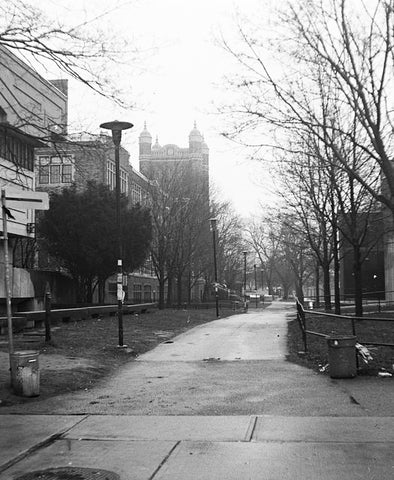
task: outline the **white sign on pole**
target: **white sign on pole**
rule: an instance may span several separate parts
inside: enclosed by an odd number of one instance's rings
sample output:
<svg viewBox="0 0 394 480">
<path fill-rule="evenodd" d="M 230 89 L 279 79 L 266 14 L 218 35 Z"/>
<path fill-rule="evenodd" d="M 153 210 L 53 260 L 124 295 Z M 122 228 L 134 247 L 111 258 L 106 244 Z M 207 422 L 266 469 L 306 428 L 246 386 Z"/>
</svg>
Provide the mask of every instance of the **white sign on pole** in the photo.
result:
<svg viewBox="0 0 394 480">
<path fill-rule="evenodd" d="M 44 210 L 49 210 L 49 197 L 47 192 L 39 192 L 27 190 L 23 190 L 6 188 L 6 197 L 7 207 L 13 209 L 21 209 Z"/>
</svg>

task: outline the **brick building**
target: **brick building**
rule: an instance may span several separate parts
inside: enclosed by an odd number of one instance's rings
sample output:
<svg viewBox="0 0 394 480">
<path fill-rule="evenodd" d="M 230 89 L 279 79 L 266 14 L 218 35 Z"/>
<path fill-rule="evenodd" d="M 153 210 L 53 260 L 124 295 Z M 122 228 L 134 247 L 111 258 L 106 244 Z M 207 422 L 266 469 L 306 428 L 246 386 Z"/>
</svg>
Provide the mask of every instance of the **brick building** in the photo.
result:
<svg viewBox="0 0 394 480">
<path fill-rule="evenodd" d="M 83 189 L 88 181 L 92 180 L 107 185 L 114 190 L 116 183 L 114 146 L 111 136 L 103 135 L 76 137 L 68 137 L 36 152 L 36 180 L 37 190 L 51 192 L 75 185 L 79 189 Z M 121 192 L 129 198 L 131 204 L 138 204 L 146 206 L 148 201 L 148 188 L 149 182 L 147 178 L 131 166 L 129 153 L 121 146 L 119 151 L 120 171 L 120 182 Z M 157 289 L 156 285 L 157 281 L 151 266 L 149 258 L 145 265 L 136 272 L 129 273 L 124 277 L 125 301 L 132 303 L 139 303 L 143 301 L 153 301 Z M 116 303 L 116 280 L 113 276 L 106 282 L 105 303 Z M 54 262 L 42 251 L 39 262 L 39 268 L 54 268 Z"/>
<path fill-rule="evenodd" d="M 0 186 L 20 190 L 35 190 L 34 159 L 34 149 L 45 145 L 46 141 L 54 135 L 66 133 L 67 117 L 67 82 L 63 80 L 49 81 L 45 79 L 5 47 L 0 45 Z M 48 276 L 42 276 L 39 272 L 29 269 L 20 253 L 28 255 L 26 247 L 34 238 L 35 215 L 33 210 L 19 208 L 11 212 L 14 218 L 8 219 L 9 247 L 9 260 L 12 280 L 11 293 L 13 305 L 33 307 L 42 301 Z M 4 251 L 3 242 L 0 242 L 0 309 L 5 311 L 4 266 Z"/>
</svg>

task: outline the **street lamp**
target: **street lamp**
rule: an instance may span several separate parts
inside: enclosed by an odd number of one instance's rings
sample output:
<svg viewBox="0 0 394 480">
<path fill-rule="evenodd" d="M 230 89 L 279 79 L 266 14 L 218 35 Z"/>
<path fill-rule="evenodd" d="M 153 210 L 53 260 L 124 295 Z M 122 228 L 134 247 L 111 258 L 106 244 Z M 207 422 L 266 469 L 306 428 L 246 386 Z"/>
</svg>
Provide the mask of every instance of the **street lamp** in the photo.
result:
<svg viewBox="0 0 394 480">
<path fill-rule="evenodd" d="M 244 298 L 245 308 L 246 306 L 246 265 L 247 251 L 243 251 L 244 259 Z"/>
<path fill-rule="evenodd" d="M 133 127 L 133 124 L 116 120 L 111 122 L 107 122 L 100 125 L 100 128 L 111 130 L 112 134 L 112 138 L 115 148 L 115 178 L 116 182 L 115 186 L 116 198 L 116 213 L 117 235 L 118 252 L 117 271 L 117 291 L 118 313 L 118 347 L 124 347 L 123 340 L 123 279 L 122 256 L 122 243 L 121 226 L 120 203 L 120 193 L 121 188 L 120 181 L 120 173 L 119 150 L 122 135 L 122 131 Z"/>
<path fill-rule="evenodd" d="M 211 218 L 210 221 L 210 225 L 213 237 L 213 243 L 214 265 L 214 269 L 215 291 L 215 296 L 216 312 L 216 316 L 219 317 L 219 304 L 218 285 L 217 266 L 216 245 L 216 237 L 217 223 L 217 219 L 215 218 Z"/>
<path fill-rule="evenodd" d="M 258 303 L 257 288 L 257 266 L 258 265 L 254 264 L 254 272 L 255 288 L 255 296 L 256 294 L 255 300 L 256 304 L 256 308 L 258 307 Z"/>
</svg>

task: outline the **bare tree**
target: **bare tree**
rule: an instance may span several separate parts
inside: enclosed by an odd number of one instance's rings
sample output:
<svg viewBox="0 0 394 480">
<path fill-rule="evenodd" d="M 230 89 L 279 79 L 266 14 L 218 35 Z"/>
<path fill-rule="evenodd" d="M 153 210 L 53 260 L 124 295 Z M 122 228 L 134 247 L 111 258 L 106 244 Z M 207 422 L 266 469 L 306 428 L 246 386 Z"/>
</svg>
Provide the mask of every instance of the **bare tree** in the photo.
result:
<svg viewBox="0 0 394 480">
<path fill-rule="evenodd" d="M 243 256 L 242 252 L 245 250 L 244 227 L 240 217 L 234 211 L 230 203 L 217 200 L 212 194 L 211 203 L 211 207 L 212 217 L 217 218 L 218 226 L 217 242 L 218 240 L 217 253 L 218 275 L 218 282 L 233 292 L 237 292 L 241 290 L 243 271 Z M 213 271 L 211 267 L 209 270 L 209 283 L 213 283 Z"/>
<path fill-rule="evenodd" d="M 391 160 L 394 153 L 392 130 L 394 124 L 391 89 L 394 74 L 393 63 L 394 59 L 393 42 L 394 8 L 391 0 L 373 0 L 367 3 L 348 0 L 299 0 L 287 3 L 278 14 L 283 27 L 281 31 L 282 38 L 276 42 L 278 56 L 286 65 L 286 77 L 281 78 L 277 72 L 269 69 L 265 60 L 266 45 L 259 39 L 255 30 L 248 34 L 247 27 L 239 24 L 239 33 L 242 40 L 242 48 L 234 48 L 224 39 L 222 43 L 225 49 L 241 64 L 243 71 L 238 76 L 229 79 L 231 86 L 238 90 L 237 105 L 226 105 L 221 111 L 230 113 L 235 120 L 234 130 L 224 133 L 229 137 L 237 136 L 251 129 L 261 132 L 268 127 L 274 140 L 270 145 L 282 149 L 283 135 L 290 131 L 294 133 L 302 131 L 316 137 L 330 148 L 341 166 L 359 182 L 370 194 L 394 213 L 394 166 Z M 385 188 L 377 190 L 364 175 L 365 171 L 354 170 L 348 157 L 343 157 L 342 141 L 350 142 L 381 169 L 385 179 Z M 331 125 L 327 125 L 320 109 L 316 107 L 321 99 L 321 82 L 316 82 L 317 77 L 330 84 L 331 95 L 335 102 L 335 114 L 338 121 Z M 352 128 L 356 120 L 357 128 Z"/>
<path fill-rule="evenodd" d="M 176 286 L 178 304 L 182 302 L 184 287 L 191 288 L 196 278 L 205 273 L 207 264 L 207 257 L 210 250 L 209 237 L 209 210 L 208 193 L 205 186 L 191 178 L 188 165 L 176 164 L 171 168 L 155 170 L 154 175 L 156 181 L 152 184 L 150 193 L 153 227 L 152 257 L 159 283 L 159 304 L 162 309 L 165 303 L 165 286 L 167 282 L 167 304 L 172 304 L 174 300 L 173 294 Z"/>
<path fill-rule="evenodd" d="M 371 212 L 379 202 L 394 214 L 394 166 L 391 160 L 394 154 L 392 130 L 393 126 L 393 99 L 390 88 L 393 77 L 393 25 L 394 11 L 392 1 L 376 0 L 369 2 L 354 2 L 350 0 L 301 0 L 286 3 L 279 15 L 282 26 L 276 49 L 277 56 L 283 61 L 286 73 L 283 77 L 274 68 L 270 69 L 266 60 L 266 43 L 260 40 L 256 30 L 249 31 L 245 25 L 238 25 L 243 47 L 234 49 L 225 39 L 223 44 L 227 51 L 234 56 L 243 69 L 239 76 L 230 78 L 230 84 L 238 90 L 237 105 L 227 105 L 224 111 L 230 112 L 235 122 L 233 130 L 224 133 L 228 136 L 240 138 L 245 132 L 252 130 L 266 136 L 268 131 L 273 141 L 262 140 L 259 145 L 273 147 L 294 155 L 305 155 L 303 140 L 290 144 L 285 140 L 287 136 L 312 139 L 321 151 L 324 162 L 331 163 L 333 169 L 345 173 L 344 180 L 353 190 L 353 208 L 349 204 L 350 197 L 341 205 L 349 211 L 356 206 L 361 224 L 350 231 L 359 233 L 366 228 L 365 215 L 361 216 L 360 211 Z M 330 216 L 334 230 L 338 229 L 339 201 L 336 193 L 333 189 L 328 200 L 338 214 Z M 359 235 L 352 243 L 356 249 L 363 237 Z M 383 180 L 381 189 L 378 180 L 381 171 Z M 334 253 L 337 274 L 338 261 Z M 360 267 L 360 258 L 356 263 Z"/>
<path fill-rule="evenodd" d="M 111 73 L 115 65 L 123 65 L 127 62 L 135 63 L 138 56 L 137 47 L 118 35 L 110 37 L 100 26 L 99 20 L 103 20 L 110 12 L 109 8 L 97 17 L 86 18 L 69 25 L 64 21 L 50 17 L 42 10 L 27 0 L 9 0 L 0 4 L 0 45 L 18 54 L 30 65 L 38 64 L 47 69 L 49 65 L 55 67 L 69 78 L 73 78 L 86 85 L 94 91 L 122 104 L 119 88 L 114 83 L 114 79 Z"/>
</svg>

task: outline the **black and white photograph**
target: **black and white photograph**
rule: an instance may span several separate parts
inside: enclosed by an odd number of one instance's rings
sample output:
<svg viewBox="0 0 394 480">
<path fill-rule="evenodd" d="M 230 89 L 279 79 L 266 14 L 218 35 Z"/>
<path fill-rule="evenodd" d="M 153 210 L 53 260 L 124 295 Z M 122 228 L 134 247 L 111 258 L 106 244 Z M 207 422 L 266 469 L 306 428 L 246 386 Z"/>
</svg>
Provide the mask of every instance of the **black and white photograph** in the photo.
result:
<svg viewBox="0 0 394 480">
<path fill-rule="evenodd" d="M 0 480 L 394 480 L 394 0 L 0 0 Z"/>
</svg>

